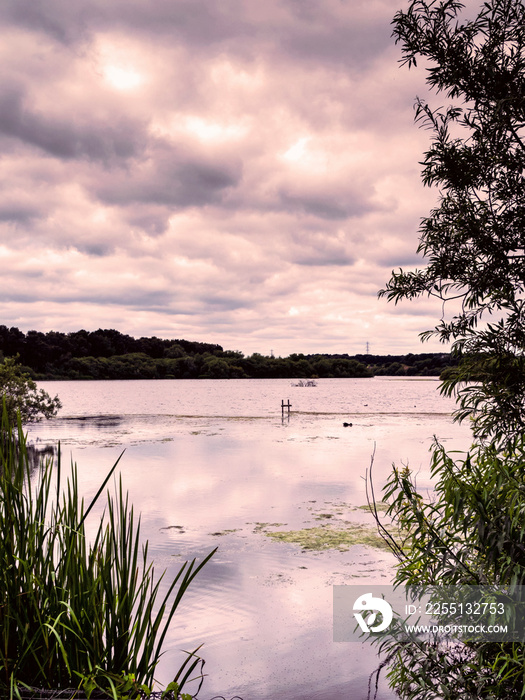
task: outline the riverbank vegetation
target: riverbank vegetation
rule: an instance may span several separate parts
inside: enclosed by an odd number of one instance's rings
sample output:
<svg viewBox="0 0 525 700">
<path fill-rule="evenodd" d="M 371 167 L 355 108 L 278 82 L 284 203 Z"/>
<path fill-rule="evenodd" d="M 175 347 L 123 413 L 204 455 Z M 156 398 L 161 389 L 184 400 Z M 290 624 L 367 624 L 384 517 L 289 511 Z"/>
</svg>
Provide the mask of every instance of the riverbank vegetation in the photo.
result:
<svg viewBox="0 0 525 700">
<path fill-rule="evenodd" d="M 370 377 L 376 375 L 403 376 L 439 376 L 443 370 L 457 363 L 448 353 L 409 354 L 392 356 L 333 354 L 293 354 L 285 358 L 261 355 L 257 353 L 247 356 L 238 351 L 224 350 L 220 345 L 182 340 L 169 340 L 153 337 L 136 339 L 112 329 L 68 333 L 28 331 L 27 335 L 17 328 L 0 325 L 0 357 L 19 357 L 24 368 L 35 380 L 70 379 L 124 379 L 255 378 Z"/>
<path fill-rule="evenodd" d="M 55 416 L 62 405 L 58 396 L 52 397 L 43 389 L 39 389 L 29 373 L 22 368 L 18 361 L 18 357 L 12 357 L 0 362 L 0 402 L 4 407 L 11 425 L 15 425 L 18 415 L 23 423 L 41 420 L 43 418 L 50 418 Z"/>
<path fill-rule="evenodd" d="M 423 161 L 423 183 L 439 187 L 439 203 L 421 223 L 419 251 L 426 257 L 426 267 L 411 271 L 395 270 L 383 294 L 395 302 L 427 295 L 441 299 L 444 313 L 435 328 L 421 335 L 423 339 L 434 336 L 451 345 L 459 364 L 443 378 L 442 392 L 457 398 L 456 420 L 470 419 L 475 443 L 466 455 L 450 454 L 436 441 L 432 450 L 433 495 L 419 492 L 415 476 L 405 467 L 395 469 L 383 495 L 390 504 L 388 512 L 404 533 L 403 547 L 390 540 L 399 561 L 394 583 L 413 587 L 482 585 L 501 588 L 518 595 L 525 583 L 525 433 L 525 300 L 525 203 L 525 6 L 521 0 L 487 0 L 476 13 L 470 4 L 467 20 L 458 0 L 414 0 L 406 12 L 400 10 L 394 18 L 394 35 L 402 47 L 404 63 L 411 67 L 421 64 L 427 68 L 427 85 L 449 106 L 434 108 L 420 99 L 416 104 L 416 120 L 432 133 L 432 144 Z M 525 694 L 525 644 L 521 634 L 509 643 L 480 639 L 465 641 L 439 636 L 412 637 L 400 630 L 381 644 L 390 661 L 390 685 L 406 700 L 523 698 Z"/>
<path fill-rule="evenodd" d="M 140 526 L 120 480 L 114 497 L 107 494 L 105 513 L 98 521 L 93 511 L 118 463 L 111 468 L 104 482 L 87 508 L 79 494 L 76 466 L 64 484 L 60 450 L 56 459 L 45 458 L 36 466 L 20 424 L 13 428 L 4 409 L 0 435 L 0 623 L 0 696 L 12 700 L 29 688 L 63 690 L 67 688 L 80 689 L 86 698 L 101 690 L 107 698 L 139 698 L 151 690 L 166 633 L 187 589 L 214 552 L 197 564 L 195 560 L 182 565 L 171 582 L 165 584 L 148 561 L 148 546 L 140 541 Z M 196 651 L 188 655 L 184 652 L 179 670 L 174 673 L 169 696 L 175 698 L 198 669 L 201 662 Z"/>
</svg>

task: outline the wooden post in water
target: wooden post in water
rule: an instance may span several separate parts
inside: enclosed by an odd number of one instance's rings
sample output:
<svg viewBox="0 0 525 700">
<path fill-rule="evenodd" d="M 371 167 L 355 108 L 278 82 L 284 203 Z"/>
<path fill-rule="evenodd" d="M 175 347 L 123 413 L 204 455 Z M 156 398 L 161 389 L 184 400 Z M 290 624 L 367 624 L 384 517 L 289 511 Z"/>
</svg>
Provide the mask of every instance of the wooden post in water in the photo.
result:
<svg viewBox="0 0 525 700">
<path fill-rule="evenodd" d="M 284 400 L 281 401 L 282 415 L 283 418 L 284 416 L 284 412 L 286 407 L 288 414 L 289 417 L 291 406 L 289 399 L 287 401 L 287 404 L 284 403 Z"/>
</svg>

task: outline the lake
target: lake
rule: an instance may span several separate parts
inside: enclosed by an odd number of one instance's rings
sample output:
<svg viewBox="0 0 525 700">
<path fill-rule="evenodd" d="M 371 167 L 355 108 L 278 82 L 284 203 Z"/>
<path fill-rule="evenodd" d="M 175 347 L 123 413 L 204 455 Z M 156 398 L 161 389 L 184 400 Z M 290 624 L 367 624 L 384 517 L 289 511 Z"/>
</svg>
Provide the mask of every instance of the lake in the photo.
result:
<svg viewBox="0 0 525 700">
<path fill-rule="evenodd" d="M 281 542 L 270 534 L 363 524 L 374 525 L 366 509 L 365 475 L 373 457 L 373 478 L 378 495 L 395 462 L 418 470 L 418 485 L 430 488 L 429 450 L 434 434 L 450 449 L 466 449 L 470 442 L 469 429 L 452 422 L 453 401 L 439 395 L 437 380 L 377 377 L 373 379 L 319 379 L 315 387 L 292 386 L 297 380 L 278 379 L 39 382 L 39 386 L 62 399 L 63 407 L 56 419 L 29 426 L 29 439 L 38 444 L 61 443 L 63 456 L 77 462 L 82 493 L 89 499 L 123 449 L 119 470 L 136 512 L 142 512 L 142 535 L 147 538 L 156 570 L 166 569 L 168 579 L 186 559 L 202 558 L 217 545 L 219 550 L 195 580 L 174 619 L 157 674 L 161 686 L 167 684 L 183 659 L 182 651 L 202 645 L 206 677 L 199 698 L 240 696 L 245 700 L 321 700 L 366 699 L 369 676 L 379 664 L 375 649 L 365 644 L 332 642 L 332 585 L 347 583 L 389 583 L 395 561 L 391 553 L 359 543 L 345 551 L 304 549 L 305 545 L 289 534 Z M 382 679 L 378 699 L 383 700 L 395 697 Z M 282 400 L 291 402 L 291 413 L 281 411 Z"/>
</svg>

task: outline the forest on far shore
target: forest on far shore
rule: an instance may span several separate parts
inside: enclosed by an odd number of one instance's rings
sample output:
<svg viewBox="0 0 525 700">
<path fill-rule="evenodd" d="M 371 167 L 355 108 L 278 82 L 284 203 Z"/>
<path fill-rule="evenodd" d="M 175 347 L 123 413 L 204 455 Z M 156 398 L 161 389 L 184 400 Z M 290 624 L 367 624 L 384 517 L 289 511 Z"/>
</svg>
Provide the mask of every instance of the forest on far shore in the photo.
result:
<svg viewBox="0 0 525 700">
<path fill-rule="evenodd" d="M 25 333 L 16 328 L 0 325 L 0 358 L 19 356 L 19 361 L 35 380 L 92 379 L 169 379 L 206 378 L 295 378 L 302 379 L 335 377 L 410 376 L 439 376 L 444 369 L 457 364 L 448 353 L 428 353 L 382 356 L 366 354 L 292 354 L 285 358 L 261 355 L 257 353 L 247 356 L 238 351 L 224 350 L 220 345 L 179 339 L 162 339 L 155 337 L 144 337 L 137 339 L 113 329 L 91 331 L 81 330 L 69 333 L 50 331 L 46 333 L 31 330 Z"/>
</svg>

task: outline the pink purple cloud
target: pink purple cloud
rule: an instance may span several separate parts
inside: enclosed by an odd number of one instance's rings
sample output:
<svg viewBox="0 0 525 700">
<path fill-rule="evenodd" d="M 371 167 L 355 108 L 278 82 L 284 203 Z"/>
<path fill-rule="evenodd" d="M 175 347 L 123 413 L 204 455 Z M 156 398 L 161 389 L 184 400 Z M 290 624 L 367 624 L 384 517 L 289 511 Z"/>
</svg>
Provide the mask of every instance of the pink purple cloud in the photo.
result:
<svg viewBox="0 0 525 700">
<path fill-rule="evenodd" d="M 390 21 L 397 7 L 387 0 L 369 2 L 290 0 L 207 2 L 203 0 L 109 0 L 47 0 L 5 0 L 0 7 L 2 77 L 0 81 L 0 262 L 2 266 L 1 323 L 27 329 L 69 331 L 112 326 L 126 333 L 202 340 L 249 352 L 363 352 L 367 340 L 375 353 L 419 350 L 417 334 L 431 326 L 440 312 L 430 301 L 394 307 L 376 298 L 394 266 L 416 266 L 417 227 L 437 196 L 421 187 L 418 164 L 428 138 L 412 124 L 412 99 L 424 90 L 424 76 L 397 67 L 398 53 L 390 36 Z"/>
</svg>

